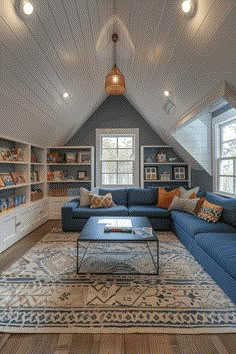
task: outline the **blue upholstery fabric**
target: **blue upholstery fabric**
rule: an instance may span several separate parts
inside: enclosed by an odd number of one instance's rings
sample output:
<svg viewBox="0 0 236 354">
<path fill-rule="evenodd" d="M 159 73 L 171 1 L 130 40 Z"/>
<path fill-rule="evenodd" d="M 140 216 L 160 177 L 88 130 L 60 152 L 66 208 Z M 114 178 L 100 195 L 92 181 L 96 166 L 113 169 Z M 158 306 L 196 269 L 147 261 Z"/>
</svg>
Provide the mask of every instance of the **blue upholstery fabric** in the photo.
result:
<svg viewBox="0 0 236 354">
<path fill-rule="evenodd" d="M 221 217 L 220 220 L 221 221 L 225 222 L 235 227 L 236 227 L 236 198 L 228 198 L 224 197 L 208 192 L 206 192 L 206 198 L 209 202 L 223 207 L 223 212 Z"/>
<path fill-rule="evenodd" d="M 127 204 L 127 199 L 128 189 L 122 188 L 99 188 L 99 195 L 103 195 L 103 196 L 107 194 L 107 193 L 111 193 L 112 195 L 112 199 L 114 203 L 118 205 L 122 205 L 126 206 Z"/>
<path fill-rule="evenodd" d="M 199 246 L 211 257 L 226 271 L 236 280 L 236 233 L 202 233 L 195 235 L 195 239 Z"/>
<path fill-rule="evenodd" d="M 216 232 L 216 233 L 225 232 L 236 232 L 236 228 L 233 227 L 227 224 L 222 222 L 210 223 L 195 216 L 190 214 L 179 211 L 173 211 L 171 212 L 172 220 L 177 224 L 181 225 L 182 229 L 186 232 L 193 238 L 195 234 L 200 233 L 207 232 L 211 233 Z"/>
<path fill-rule="evenodd" d="M 131 216 L 145 216 L 153 218 L 155 217 L 158 218 L 164 218 L 162 219 L 170 218 L 170 211 L 169 211 L 166 209 L 162 209 L 157 207 L 153 205 L 137 205 L 133 206 L 129 206 L 128 208 L 130 217 Z"/>
<path fill-rule="evenodd" d="M 121 205 L 119 205 L 114 207 L 108 208 L 96 208 L 92 209 L 89 207 L 82 207 L 74 208 L 72 212 L 72 218 L 88 218 L 91 216 L 128 216 L 128 210 L 125 206 Z"/>
<path fill-rule="evenodd" d="M 157 204 L 158 193 L 158 189 L 156 188 L 130 188 L 128 191 L 128 206 L 135 205 L 148 205 Z"/>
</svg>

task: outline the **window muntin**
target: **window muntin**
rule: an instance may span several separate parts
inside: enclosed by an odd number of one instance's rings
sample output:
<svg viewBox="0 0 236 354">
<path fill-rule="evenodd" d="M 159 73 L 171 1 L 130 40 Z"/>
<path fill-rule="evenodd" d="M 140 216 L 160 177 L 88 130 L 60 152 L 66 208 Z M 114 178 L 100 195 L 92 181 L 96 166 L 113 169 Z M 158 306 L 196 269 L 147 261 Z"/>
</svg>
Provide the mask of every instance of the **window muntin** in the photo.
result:
<svg viewBox="0 0 236 354">
<path fill-rule="evenodd" d="M 217 170 L 217 191 L 224 194 L 232 195 L 236 195 L 236 118 L 223 124 L 218 124 L 218 147 Z"/>
</svg>

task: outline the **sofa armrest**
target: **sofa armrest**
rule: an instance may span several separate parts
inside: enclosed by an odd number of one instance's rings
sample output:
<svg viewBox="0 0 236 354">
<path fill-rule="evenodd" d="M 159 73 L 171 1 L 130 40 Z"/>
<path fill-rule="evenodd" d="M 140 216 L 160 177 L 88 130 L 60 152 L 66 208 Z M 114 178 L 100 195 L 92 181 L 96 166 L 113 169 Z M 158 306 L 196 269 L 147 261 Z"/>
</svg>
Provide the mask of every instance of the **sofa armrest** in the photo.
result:
<svg viewBox="0 0 236 354">
<path fill-rule="evenodd" d="M 78 207 L 80 203 L 80 198 L 78 198 L 71 200 L 71 201 L 64 204 L 62 208 L 69 208 L 73 209 Z"/>
</svg>

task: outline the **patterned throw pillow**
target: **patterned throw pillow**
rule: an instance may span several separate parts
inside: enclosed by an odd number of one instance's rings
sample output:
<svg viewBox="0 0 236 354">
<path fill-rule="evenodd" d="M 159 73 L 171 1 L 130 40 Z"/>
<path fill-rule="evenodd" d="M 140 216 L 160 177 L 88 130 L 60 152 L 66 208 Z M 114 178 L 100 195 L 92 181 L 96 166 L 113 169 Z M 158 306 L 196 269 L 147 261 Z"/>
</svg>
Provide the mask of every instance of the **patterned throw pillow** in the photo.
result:
<svg viewBox="0 0 236 354">
<path fill-rule="evenodd" d="M 195 214 L 195 210 L 199 199 L 198 198 L 194 199 L 184 198 L 180 198 L 176 196 L 175 196 L 172 201 L 171 205 L 169 206 L 168 210 L 176 210 L 183 211 L 188 213 Z"/>
<path fill-rule="evenodd" d="M 107 208 L 112 207 L 117 205 L 112 201 L 112 194 L 110 193 L 108 193 L 104 196 L 100 196 L 93 194 L 90 195 L 90 208 Z"/>
<path fill-rule="evenodd" d="M 96 188 L 95 188 L 90 191 L 82 187 L 80 189 L 80 205 L 81 207 L 85 207 L 90 206 L 90 195 L 93 194 L 97 194 Z"/>
<path fill-rule="evenodd" d="M 197 197 L 196 195 L 198 192 L 200 187 L 195 187 L 191 189 L 187 190 L 181 186 L 179 188 L 180 193 L 179 196 L 181 198 L 188 198 L 193 199 Z"/>
<path fill-rule="evenodd" d="M 202 205 L 198 214 L 196 215 L 200 218 L 208 222 L 212 222 L 214 223 L 218 221 L 222 213 L 223 209 L 223 207 L 210 203 L 206 200 L 205 200 Z"/>
<path fill-rule="evenodd" d="M 169 192 L 167 192 L 164 188 L 160 187 L 158 193 L 158 205 L 156 205 L 160 208 L 165 208 L 165 209 L 169 208 L 170 204 L 171 204 L 174 197 L 175 196 L 179 196 L 179 188 L 177 188 Z"/>
</svg>

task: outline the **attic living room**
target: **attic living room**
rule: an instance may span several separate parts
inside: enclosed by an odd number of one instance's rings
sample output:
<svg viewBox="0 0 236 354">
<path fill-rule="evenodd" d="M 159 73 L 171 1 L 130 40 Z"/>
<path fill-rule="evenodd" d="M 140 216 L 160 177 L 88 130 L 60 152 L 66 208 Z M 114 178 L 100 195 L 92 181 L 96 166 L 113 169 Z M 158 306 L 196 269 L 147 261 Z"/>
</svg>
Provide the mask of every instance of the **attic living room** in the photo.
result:
<svg viewBox="0 0 236 354">
<path fill-rule="evenodd" d="M 236 4 L 234 0 L 98 0 L 2 0 L 0 8 L 0 269 L 0 353 L 236 353 L 236 59 Z"/>
</svg>

